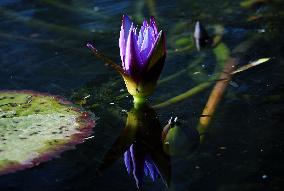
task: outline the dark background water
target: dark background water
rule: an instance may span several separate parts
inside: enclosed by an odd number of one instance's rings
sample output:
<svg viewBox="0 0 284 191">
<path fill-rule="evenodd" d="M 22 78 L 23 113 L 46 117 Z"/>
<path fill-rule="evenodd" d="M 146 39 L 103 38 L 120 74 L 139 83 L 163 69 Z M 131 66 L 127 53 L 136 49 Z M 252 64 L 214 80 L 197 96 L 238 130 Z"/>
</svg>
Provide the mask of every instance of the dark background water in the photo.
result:
<svg viewBox="0 0 284 191">
<path fill-rule="evenodd" d="M 210 136 L 193 156 L 172 156 L 172 179 L 169 190 L 216 190 L 221 191 L 250 190 L 283 190 L 284 185 L 283 165 L 284 147 L 283 112 L 284 69 L 283 62 L 283 28 L 281 24 L 284 20 L 283 3 L 279 0 L 256 3 L 246 8 L 240 6 L 241 1 L 222 1 L 218 0 L 194 1 L 189 0 L 171 1 L 156 1 L 152 0 L 124 1 L 102 0 L 98 1 L 76 0 L 0 0 L 0 89 L 28 89 L 61 95 L 76 102 L 85 96 L 91 94 L 91 100 L 81 106 L 93 111 L 100 119 L 94 130 L 95 137 L 78 146 L 76 150 L 64 152 L 61 157 L 33 168 L 0 177 L 0 190 L 26 190 L 137 190 L 133 178 L 128 175 L 121 158 L 99 176 L 95 172 L 104 155 L 119 135 L 124 126 L 125 114 L 122 110 L 130 110 L 131 98 L 125 95 L 126 90 L 120 77 L 96 58 L 85 46 L 86 42 L 94 42 L 96 47 L 118 63 L 120 62 L 118 42 L 122 14 L 128 14 L 138 23 L 152 15 L 156 17 L 159 27 L 166 31 L 168 54 L 161 80 L 196 63 L 191 70 L 182 73 L 176 77 L 161 84 L 148 101 L 152 104 L 156 104 L 181 93 L 204 81 L 208 81 L 210 75 L 218 65 L 214 51 L 209 48 L 197 53 L 192 40 L 194 25 L 197 20 L 202 21 L 212 36 L 217 25 L 224 28 L 222 41 L 231 51 L 244 41 L 252 41 L 249 49 L 241 48 L 240 64 L 245 64 L 257 59 L 265 57 L 272 58 L 269 62 L 241 73 L 235 76 L 216 112 L 209 131 Z M 156 111 L 162 124 L 172 116 L 178 116 L 185 126 L 196 127 L 200 115 L 212 88 L 209 89 L 180 103 Z M 160 179 L 155 182 L 146 179 L 142 190 L 167 190 Z M 201 76 L 193 74 L 201 71 Z M 99 107 L 90 107 L 94 103 Z"/>
</svg>

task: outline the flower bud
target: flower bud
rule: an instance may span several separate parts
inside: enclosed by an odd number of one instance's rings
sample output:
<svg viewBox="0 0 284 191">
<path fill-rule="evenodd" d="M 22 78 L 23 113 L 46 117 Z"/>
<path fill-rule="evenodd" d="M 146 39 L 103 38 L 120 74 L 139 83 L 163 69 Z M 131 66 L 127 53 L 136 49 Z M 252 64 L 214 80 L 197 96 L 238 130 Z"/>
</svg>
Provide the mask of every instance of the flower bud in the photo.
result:
<svg viewBox="0 0 284 191">
<path fill-rule="evenodd" d="M 176 117 L 173 121 L 171 117 L 168 123 L 164 128 L 162 135 L 163 145 L 164 151 L 168 154 L 173 156 L 178 155 L 185 155 L 190 154 L 196 149 L 199 144 L 199 135 L 198 131 L 194 128 L 185 127 L 178 123 Z"/>
</svg>

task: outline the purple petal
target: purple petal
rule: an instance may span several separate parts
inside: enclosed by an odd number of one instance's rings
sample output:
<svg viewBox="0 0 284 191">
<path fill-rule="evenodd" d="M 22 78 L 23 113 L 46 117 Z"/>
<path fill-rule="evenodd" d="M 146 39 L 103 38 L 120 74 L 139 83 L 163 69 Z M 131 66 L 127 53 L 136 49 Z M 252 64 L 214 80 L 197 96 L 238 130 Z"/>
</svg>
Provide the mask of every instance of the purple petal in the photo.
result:
<svg viewBox="0 0 284 191">
<path fill-rule="evenodd" d="M 143 180 L 144 170 L 143 172 L 144 162 L 144 156 L 138 151 L 136 150 L 140 148 L 138 148 L 134 147 L 133 143 L 130 148 L 131 158 L 132 156 L 133 168 L 133 173 L 136 184 L 138 188 L 141 186 Z"/>
<path fill-rule="evenodd" d="M 124 31 L 121 26 L 120 36 L 119 41 L 120 53 L 122 64 L 124 62 L 125 52 L 125 42 L 124 35 Z"/>
<path fill-rule="evenodd" d="M 140 55 L 140 48 L 138 43 L 139 39 L 137 38 L 139 38 L 137 34 L 136 36 L 136 30 L 135 33 L 133 35 L 133 39 L 132 39 L 134 44 L 136 55 L 135 53 L 136 59 L 136 63 L 137 61 L 136 65 L 139 70 L 140 70 L 143 63 Z"/>
<path fill-rule="evenodd" d="M 155 181 L 158 176 L 158 173 L 156 168 L 151 159 L 147 157 L 147 160 L 146 158 L 145 163 L 150 173 L 149 173 L 151 178 L 152 178 L 153 181 Z"/>
<path fill-rule="evenodd" d="M 125 53 L 125 58 L 123 63 L 123 67 L 126 72 L 127 72 L 131 75 L 129 72 L 130 68 L 134 66 L 136 62 L 136 57 L 135 44 L 136 42 L 134 40 L 134 33 L 135 32 L 131 31 L 127 39 Z"/>
<path fill-rule="evenodd" d="M 149 174 L 149 170 L 145 162 L 144 167 L 144 172 L 147 177 Z"/>
<path fill-rule="evenodd" d="M 142 61 L 140 55 L 139 49 L 137 43 L 137 36 L 135 33 L 134 29 L 131 28 L 131 31 L 127 40 L 126 48 L 125 59 L 123 65 L 124 70 L 129 74 L 132 78 L 133 79 L 138 82 L 141 76 L 140 74 L 141 72 L 141 65 Z"/>
<path fill-rule="evenodd" d="M 131 155 L 129 150 L 127 150 L 124 154 L 124 161 L 128 174 L 130 174 L 131 168 L 131 163 L 132 163 L 131 159 Z"/>
<path fill-rule="evenodd" d="M 139 51 L 141 51 L 142 43 L 143 43 L 144 35 L 145 27 L 143 26 L 141 26 L 141 28 L 139 32 L 137 44 L 138 44 Z"/>
<path fill-rule="evenodd" d="M 133 166 L 133 171 L 135 167 L 136 162 L 135 164 L 135 158 L 134 154 L 135 156 L 134 149 L 134 145 L 132 144 L 129 149 L 131 159 Z"/>
<path fill-rule="evenodd" d="M 150 18 L 150 26 L 153 28 L 155 36 L 158 34 L 158 31 L 155 19 L 153 16 Z"/>
<path fill-rule="evenodd" d="M 127 15 L 123 15 L 122 21 L 122 25 L 121 28 L 119 41 L 120 53 L 121 58 L 122 62 L 124 62 L 125 54 L 126 44 L 129 34 L 132 24 L 132 22 L 130 18 Z"/>
<path fill-rule="evenodd" d="M 155 48 L 159 46 L 159 43 L 161 43 L 161 47 L 157 49 L 160 49 L 158 50 L 159 54 L 162 54 L 159 56 L 162 56 L 166 54 L 166 47 L 165 36 L 163 32 L 161 31 L 160 31 L 156 38 L 152 48 L 149 53 L 149 58 L 153 53 Z"/>
<path fill-rule="evenodd" d="M 132 20 L 126 15 L 123 16 L 122 25 L 123 27 L 125 40 L 127 39 L 130 31 L 131 27 L 133 24 Z"/>
<path fill-rule="evenodd" d="M 146 19 L 144 19 L 143 22 L 143 27 L 146 27 L 144 28 L 148 27 L 148 23 Z"/>
<path fill-rule="evenodd" d="M 143 23 L 140 29 L 138 38 L 138 42 L 137 42 L 140 53 L 141 52 L 143 40 L 144 40 L 145 32 L 145 31 L 149 26 L 146 19 L 144 19 Z"/>
<path fill-rule="evenodd" d="M 154 36 L 154 32 L 152 28 L 151 27 L 147 27 L 145 30 L 143 35 L 144 37 L 141 48 L 141 52 L 140 54 L 143 64 L 147 63 L 147 62 L 149 58 L 150 54 L 149 54 L 152 49 L 153 49 L 154 45 L 155 38 Z"/>
</svg>

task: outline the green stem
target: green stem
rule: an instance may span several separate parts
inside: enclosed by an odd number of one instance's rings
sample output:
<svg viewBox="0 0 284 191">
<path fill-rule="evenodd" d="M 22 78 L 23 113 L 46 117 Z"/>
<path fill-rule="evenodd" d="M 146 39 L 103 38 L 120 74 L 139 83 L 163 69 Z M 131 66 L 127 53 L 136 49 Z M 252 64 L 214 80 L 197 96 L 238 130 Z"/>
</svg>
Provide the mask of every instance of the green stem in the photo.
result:
<svg viewBox="0 0 284 191">
<path fill-rule="evenodd" d="M 134 108 L 137 109 L 141 108 L 141 106 L 143 106 L 146 102 L 146 97 L 142 97 L 134 96 L 133 97 Z"/>
<path fill-rule="evenodd" d="M 196 94 L 201 92 L 210 86 L 213 82 L 213 81 L 211 82 L 206 82 L 202 83 L 191 89 L 181 94 L 166 101 L 159 104 L 153 106 L 154 109 L 158 109 L 174 104 L 182 101 Z"/>
</svg>

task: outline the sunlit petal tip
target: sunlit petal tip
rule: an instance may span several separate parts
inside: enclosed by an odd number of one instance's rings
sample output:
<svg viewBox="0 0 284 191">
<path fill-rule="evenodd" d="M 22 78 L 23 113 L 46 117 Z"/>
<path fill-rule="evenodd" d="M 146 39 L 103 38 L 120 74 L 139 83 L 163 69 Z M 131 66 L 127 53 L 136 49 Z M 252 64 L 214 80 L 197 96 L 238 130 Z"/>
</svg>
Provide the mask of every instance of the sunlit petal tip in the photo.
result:
<svg viewBox="0 0 284 191">
<path fill-rule="evenodd" d="M 122 23 L 121 27 L 119 40 L 120 54 L 122 62 L 123 64 L 124 62 L 125 56 L 125 52 L 127 40 L 129 34 L 129 30 L 130 31 L 133 24 L 130 18 L 129 18 L 126 14 L 122 16 Z"/>
<path fill-rule="evenodd" d="M 125 71 L 129 72 L 129 70 L 131 66 L 131 65 L 134 61 L 133 46 L 133 40 L 131 39 L 133 39 L 132 35 L 133 37 L 133 32 L 131 31 L 127 39 L 126 43 L 125 56 L 124 65 L 123 67 Z"/>
<path fill-rule="evenodd" d="M 148 25 L 148 23 L 146 19 L 144 19 L 143 22 L 143 27 L 145 27 L 145 29 Z"/>
<path fill-rule="evenodd" d="M 162 45 L 162 51 L 165 55 L 166 53 L 166 39 L 165 34 L 162 29 L 158 34 L 156 38 L 155 45 L 156 47 L 160 42 Z"/>
<path fill-rule="evenodd" d="M 157 35 L 155 39 L 154 47 L 160 46 L 159 45 L 159 43 L 161 47 L 160 47 L 162 51 L 163 54 L 166 54 L 166 40 L 165 33 L 161 30 Z"/>
<path fill-rule="evenodd" d="M 133 23 L 131 19 L 126 15 L 123 15 L 122 22 L 123 28 L 125 31 L 129 31 L 131 27 L 131 26 Z"/>
<path fill-rule="evenodd" d="M 155 17 L 153 16 L 150 17 L 150 22 L 154 24 L 156 24 Z"/>
<path fill-rule="evenodd" d="M 151 26 L 154 30 L 155 36 L 158 32 L 157 26 L 154 16 L 151 16 L 150 20 L 150 24 Z"/>
<path fill-rule="evenodd" d="M 133 27 L 133 23 L 131 19 L 126 15 L 123 15 L 122 22 L 121 30 L 120 34 L 121 42 L 124 42 L 126 45 L 126 41 L 128 37 L 130 31 Z"/>
<path fill-rule="evenodd" d="M 122 22 L 124 22 L 131 21 L 130 17 L 126 14 L 123 14 L 122 18 Z"/>
</svg>

